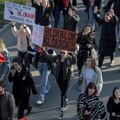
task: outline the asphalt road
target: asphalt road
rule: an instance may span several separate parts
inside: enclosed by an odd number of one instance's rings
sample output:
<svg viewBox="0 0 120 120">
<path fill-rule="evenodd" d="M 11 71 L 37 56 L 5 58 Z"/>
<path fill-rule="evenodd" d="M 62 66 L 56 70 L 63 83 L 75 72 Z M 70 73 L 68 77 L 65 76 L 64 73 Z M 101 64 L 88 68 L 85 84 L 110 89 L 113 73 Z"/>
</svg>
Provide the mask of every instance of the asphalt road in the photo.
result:
<svg viewBox="0 0 120 120">
<path fill-rule="evenodd" d="M 46 94 L 45 100 L 44 104 L 40 105 L 41 106 L 36 105 L 37 96 L 32 96 L 31 99 L 31 103 L 33 106 L 32 114 L 28 117 L 28 120 L 56 120 L 57 115 L 58 116 L 60 109 L 60 91 L 56 83 L 54 76 L 50 75 L 49 78 L 52 88 L 50 92 L 51 93 Z M 104 66 L 102 69 L 103 76 L 104 82 L 103 89 L 100 96 L 104 102 L 105 106 L 109 96 L 111 96 L 113 88 L 116 86 L 120 86 L 120 69 L 119 65 L 120 63 L 120 59 L 119 57 L 120 51 L 116 50 L 115 63 L 115 65 L 111 67 L 110 66 L 109 64 L 110 62 L 109 58 L 105 58 L 104 62 Z M 78 73 L 76 65 L 74 67 L 74 71 L 75 77 L 71 79 L 71 84 L 68 92 L 68 96 L 70 105 L 66 112 L 65 110 L 64 120 L 78 120 L 76 113 L 76 102 L 79 94 L 80 94 L 77 88 L 78 77 Z M 15 38 L 12 34 L 11 32 L 10 25 L 6 25 L 8 26 L 0 30 L 0 37 L 4 39 L 5 42 L 10 53 L 11 59 L 17 55 L 16 45 L 16 41 L 17 42 Z M 88 23 L 87 14 L 83 11 L 85 10 L 84 6 L 81 1 L 82 0 L 78 0 L 78 13 L 80 17 L 79 27 L 79 31 Z M 40 79 L 38 71 L 31 67 L 31 71 L 38 89 L 39 89 Z M 97 25 L 96 27 L 96 37 L 97 43 L 99 43 L 100 29 Z M 61 18 L 60 27 L 62 26 L 62 20 Z M 104 0 L 103 3 L 104 3 L 108 0 Z M 17 114 L 17 107 L 16 109 L 16 116 Z M 62 14 L 61 17 L 62 19 Z M 16 120 L 16 118 L 14 119 Z"/>
</svg>

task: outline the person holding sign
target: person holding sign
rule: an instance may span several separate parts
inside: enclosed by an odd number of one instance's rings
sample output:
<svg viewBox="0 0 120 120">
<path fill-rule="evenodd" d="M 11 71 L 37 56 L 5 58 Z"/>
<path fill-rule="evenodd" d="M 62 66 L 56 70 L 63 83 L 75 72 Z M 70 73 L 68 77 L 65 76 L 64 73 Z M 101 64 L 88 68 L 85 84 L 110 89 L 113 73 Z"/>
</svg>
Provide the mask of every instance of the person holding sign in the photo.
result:
<svg viewBox="0 0 120 120">
<path fill-rule="evenodd" d="M 51 16 L 54 6 L 54 2 L 52 0 L 48 1 L 50 0 L 42 0 L 37 2 L 40 4 L 34 4 L 35 9 L 36 7 L 36 12 L 39 11 L 38 15 L 37 13 L 36 16 L 36 24 L 39 24 L 43 26 L 51 26 Z"/>
<path fill-rule="evenodd" d="M 48 79 L 49 74 L 50 70 L 50 64 L 49 60 L 47 60 L 43 54 L 43 50 L 41 46 L 40 48 L 39 45 L 37 49 L 36 52 L 37 50 L 36 57 L 36 58 L 34 62 L 35 64 L 36 70 L 37 68 L 40 74 L 40 85 L 38 98 L 36 102 L 39 106 L 40 105 L 44 103 L 45 98 L 45 94 L 49 92 L 51 88 L 51 85 Z"/>
<path fill-rule="evenodd" d="M 43 48 L 44 52 L 44 56 L 49 60 L 53 62 L 56 62 L 56 66 L 55 75 L 57 82 L 58 86 L 59 86 L 61 93 L 61 110 L 59 116 L 58 115 L 57 119 L 62 119 L 63 117 L 64 112 L 67 108 L 69 105 L 67 96 L 67 92 L 70 84 L 70 78 L 72 73 L 71 69 L 71 65 L 76 63 L 76 61 L 75 56 L 71 55 L 68 54 L 68 51 L 61 49 L 59 54 L 58 54 L 54 56 L 52 56 L 46 53 L 45 48 Z"/>
<path fill-rule="evenodd" d="M 77 32 L 78 32 L 78 27 L 77 27 L 79 20 L 79 16 L 75 13 L 77 12 L 77 8 L 75 6 L 71 6 L 68 11 L 68 13 L 65 17 L 64 20 L 63 29 L 72 31 Z M 72 77 L 74 77 L 73 70 L 73 66 L 72 69 Z"/>
<path fill-rule="evenodd" d="M 10 28 L 12 28 L 12 32 L 15 37 L 17 38 L 17 42 L 18 56 L 22 61 L 23 62 L 24 61 L 25 62 L 25 66 L 29 68 L 30 66 L 30 64 L 28 58 L 28 49 L 30 41 L 29 41 L 31 33 L 31 31 L 29 27 L 25 25 L 21 25 L 18 31 L 15 25 L 15 23 L 12 23 L 12 27 Z"/>
</svg>

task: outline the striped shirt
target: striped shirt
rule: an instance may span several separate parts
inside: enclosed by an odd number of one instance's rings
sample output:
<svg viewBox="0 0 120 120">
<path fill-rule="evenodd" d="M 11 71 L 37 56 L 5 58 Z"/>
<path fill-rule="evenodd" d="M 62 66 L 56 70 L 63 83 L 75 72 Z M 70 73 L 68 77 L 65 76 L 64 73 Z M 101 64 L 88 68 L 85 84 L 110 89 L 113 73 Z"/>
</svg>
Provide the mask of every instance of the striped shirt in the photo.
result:
<svg viewBox="0 0 120 120">
<path fill-rule="evenodd" d="M 97 120 L 98 119 L 107 120 L 107 117 L 105 107 L 102 100 L 97 96 L 93 96 L 89 97 L 85 94 L 80 94 L 79 98 L 78 96 L 77 107 L 77 114 L 80 120 L 84 120 L 84 115 L 83 114 L 85 113 L 83 113 L 85 105 L 87 104 L 88 108 L 89 109 L 87 109 L 90 114 L 88 116 L 88 120 Z"/>
</svg>

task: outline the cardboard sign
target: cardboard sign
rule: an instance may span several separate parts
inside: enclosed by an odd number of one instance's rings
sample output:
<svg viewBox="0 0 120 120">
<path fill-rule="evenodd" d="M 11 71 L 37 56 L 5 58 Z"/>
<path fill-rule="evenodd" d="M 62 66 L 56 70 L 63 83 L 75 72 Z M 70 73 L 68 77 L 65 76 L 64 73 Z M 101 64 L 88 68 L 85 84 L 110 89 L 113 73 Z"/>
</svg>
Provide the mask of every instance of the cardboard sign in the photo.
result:
<svg viewBox="0 0 120 120">
<path fill-rule="evenodd" d="M 5 1 L 7 2 L 5 2 L 4 15 L 4 19 L 12 21 L 26 24 L 30 25 L 34 25 L 35 13 L 35 8 L 28 6 L 18 4 Z"/>
<path fill-rule="evenodd" d="M 46 27 L 44 29 L 44 35 L 43 46 L 45 46 L 49 47 L 62 49 L 70 51 L 75 51 L 76 47 L 76 43 L 77 33 L 75 32 L 70 31 L 56 28 Z"/>
<path fill-rule="evenodd" d="M 43 40 L 44 30 L 44 26 L 42 26 L 34 24 L 33 28 L 32 37 L 32 43 L 39 46 L 43 46 Z"/>
</svg>

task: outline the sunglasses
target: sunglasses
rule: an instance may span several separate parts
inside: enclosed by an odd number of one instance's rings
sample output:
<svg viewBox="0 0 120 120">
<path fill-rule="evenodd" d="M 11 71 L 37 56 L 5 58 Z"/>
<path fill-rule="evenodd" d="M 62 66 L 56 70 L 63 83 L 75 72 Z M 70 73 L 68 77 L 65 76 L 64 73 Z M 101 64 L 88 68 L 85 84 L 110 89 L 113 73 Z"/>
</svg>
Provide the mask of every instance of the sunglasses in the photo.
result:
<svg viewBox="0 0 120 120">
<path fill-rule="evenodd" d="M 64 54 L 66 53 L 62 51 L 59 53 Z"/>
</svg>

